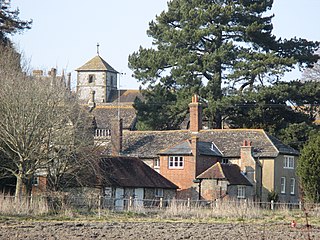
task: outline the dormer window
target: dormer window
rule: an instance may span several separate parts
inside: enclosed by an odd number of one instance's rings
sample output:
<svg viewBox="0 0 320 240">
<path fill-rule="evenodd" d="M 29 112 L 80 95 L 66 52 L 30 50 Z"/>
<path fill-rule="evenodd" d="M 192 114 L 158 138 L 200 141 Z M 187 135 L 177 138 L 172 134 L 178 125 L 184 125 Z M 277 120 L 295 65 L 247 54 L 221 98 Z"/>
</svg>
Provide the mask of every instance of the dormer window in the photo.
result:
<svg viewBox="0 0 320 240">
<path fill-rule="evenodd" d="M 94 74 L 90 74 L 88 77 L 88 83 L 93 83 L 95 79 L 95 75 Z"/>
</svg>

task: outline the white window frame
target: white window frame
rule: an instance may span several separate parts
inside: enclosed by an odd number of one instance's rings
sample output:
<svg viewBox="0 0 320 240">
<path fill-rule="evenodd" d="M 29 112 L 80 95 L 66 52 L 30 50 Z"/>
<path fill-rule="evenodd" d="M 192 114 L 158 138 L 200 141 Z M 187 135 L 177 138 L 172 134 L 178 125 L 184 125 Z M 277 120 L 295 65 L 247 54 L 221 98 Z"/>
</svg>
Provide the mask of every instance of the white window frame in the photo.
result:
<svg viewBox="0 0 320 240">
<path fill-rule="evenodd" d="M 39 184 L 39 176 L 34 176 L 32 179 L 32 185 L 34 186 L 38 186 Z"/>
<path fill-rule="evenodd" d="M 295 193 L 295 178 L 291 178 L 290 181 L 290 194 L 294 195 Z"/>
<path fill-rule="evenodd" d="M 237 198 L 241 199 L 245 199 L 246 197 L 246 186 L 238 186 L 237 189 Z"/>
<path fill-rule="evenodd" d="M 160 160 L 161 159 L 157 158 L 156 159 L 155 158 L 153 162 L 154 166 L 154 169 L 159 169 L 160 167 Z"/>
<path fill-rule="evenodd" d="M 294 169 L 294 156 L 290 156 L 286 155 L 284 157 L 284 168 L 289 169 Z"/>
<path fill-rule="evenodd" d="M 162 188 L 155 188 L 155 197 L 163 197 L 163 192 L 164 192 Z"/>
<path fill-rule="evenodd" d="M 184 167 L 184 157 L 182 156 L 169 156 L 168 161 L 168 168 L 171 169 L 183 169 Z"/>
<path fill-rule="evenodd" d="M 281 194 L 285 194 L 286 192 L 286 177 L 281 177 L 280 184 L 280 192 Z"/>
</svg>

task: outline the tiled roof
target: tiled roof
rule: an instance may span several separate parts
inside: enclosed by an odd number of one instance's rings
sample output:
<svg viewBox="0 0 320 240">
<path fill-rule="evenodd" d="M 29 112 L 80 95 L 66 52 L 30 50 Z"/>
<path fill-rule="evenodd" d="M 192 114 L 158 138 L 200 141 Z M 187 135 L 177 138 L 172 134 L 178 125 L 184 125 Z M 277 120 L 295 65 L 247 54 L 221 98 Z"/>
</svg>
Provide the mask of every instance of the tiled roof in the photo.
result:
<svg viewBox="0 0 320 240">
<path fill-rule="evenodd" d="M 280 153 L 285 154 L 295 155 L 299 155 L 299 152 L 291 147 L 287 145 L 286 145 L 283 143 L 278 139 L 268 134 L 267 135 L 272 143 L 278 150 Z"/>
<path fill-rule="evenodd" d="M 102 173 L 104 184 L 110 184 L 111 186 L 126 187 L 135 187 L 154 188 L 175 189 L 179 188 L 177 186 L 152 169 L 140 160 L 136 158 L 124 157 L 108 157 L 101 160 Z"/>
<path fill-rule="evenodd" d="M 182 143 L 175 145 L 166 149 L 165 149 L 158 154 L 163 155 L 172 155 L 174 154 L 179 155 L 190 155 L 192 154 L 192 150 L 191 145 L 189 141 L 183 141 Z"/>
<path fill-rule="evenodd" d="M 117 71 L 112 67 L 103 59 L 98 55 L 97 55 L 82 66 L 76 69 L 76 71 L 109 71 L 117 73 Z"/>
<path fill-rule="evenodd" d="M 116 90 L 112 90 L 109 97 L 108 101 L 110 102 L 117 103 L 120 95 L 120 103 L 130 103 L 132 104 L 135 100 L 137 98 L 143 99 L 143 97 L 140 90 L 119 90 L 121 91 Z"/>
<path fill-rule="evenodd" d="M 181 143 L 164 150 L 159 153 L 161 155 L 170 155 L 177 154 L 184 155 L 188 155 L 192 154 L 192 149 L 191 144 L 189 140 L 188 140 Z M 222 156 L 218 149 L 213 145 L 209 142 L 198 142 L 199 153 L 200 155 L 213 156 Z"/>
<path fill-rule="evenodd" d="M 111 129 L 111 127 L 112 121 L 117 119 L 118 117 L 118 109 L 123 122 L 123 128 L 126 129 L 132 129 L 135 124 L 136 118 L 136 112 L 132 105 L 119 105 L 119 109 L 117 105 L 99 104 L 101 105 L 98 105 L 93 109 L 91 113 L 94 115 L 97 128 L 104 129 Z"/>
<path fill-rule="evenodd" d="M 242 174 L 238 165 L 232 164 L 222 164 L 218 161 L 217 163 L 199 175 L 198 174 L 197 179 L 217 179 L 226 180 L 228 181 L 230 185 L 243 185 L 252 186 L 252 185 L 246 177 L 242 175 Z"/>
<path fill-rule="evenodd" d="M 123 149 L 122 154 L 127 156 L 131 156 L 145 158 L 153 158 L 158 156 L 156 155 L 163 150 L 174 146 L 178 143 L 185 141 L 191 137 L 190 131 L 128 131 L 123 133 Z"/>
<path fill-rule="evenodd" d="M 197 134 L 200 142 L 207 142 L 209 148 L 209 143 L 213 142 L 222 155 L 226 157 L 240 157 L 240 148 L 242 145 L 244 140 L 248 140 L 252 142 L 253 150 L 256 154 L 256 156 L 265 157 L 276 157 L 280 153 L 289 153 L 291 148 L 285 145 L 275 144 L 276 141 L 272 138 L 272 142 L 269 137 L 263 130 L 257 129 L 215 129 L 211 130 L 202 130 Z M 155 157 L 162 152 L 169 149 L 190 139 L 192 135 L 190 131 L 186 130 L 179 130 L 175 131 L 132 131 L 124 132 L 123 141 L 123 155 L 149 158 L 150 157 Z M 293 154 L 298 153 L 295 150 Z"/>
<path fill-rule="evenodd" d="M 215 129 L 211 130 L 204 130 L 200 131 L 199 135 L 199 139 L 203 141 L 212 141 L 217 147 L 225 157 L 240 157 L 240 148 L 242 145 L 244 140 L 248 140 L 252 142 L 254 152 L 259 152 L 259 156 L 264 157 L 276 157 L 279 152 L 276 148 L 272 143 L 264 131 L 260 129 Z"/>
</svg>

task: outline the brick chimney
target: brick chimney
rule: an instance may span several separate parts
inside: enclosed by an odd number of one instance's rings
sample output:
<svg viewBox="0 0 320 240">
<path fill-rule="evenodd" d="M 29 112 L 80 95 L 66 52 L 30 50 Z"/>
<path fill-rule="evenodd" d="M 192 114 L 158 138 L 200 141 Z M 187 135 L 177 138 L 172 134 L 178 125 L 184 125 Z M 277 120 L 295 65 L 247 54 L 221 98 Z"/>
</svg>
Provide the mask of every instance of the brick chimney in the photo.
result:
<svg viewBox="0 0 320 240">
<path fill-rule="evenodd" d="M 194 178 L 195 177 L 200 174 L 198 169 L 199 167 L 197 162 L 199 154 L 199 150 L 198 141 L 199 140 L 198 136 L 195 136 L 195 135 L 191 137 L 191 147 L 192 153 L 194 157 L 195 165 L 195 174 Z"/>
<path fill-rule="evenodd" d="M 247 172 L 247 169 L 252 168 L 254 169 L 255 167 L 255 160 L 252 155 L 253 150 L 252 143 L 251 141 L 247 140 L 243 140 L 243 143 L 240 150 L 240 167 L 241 171 L 246 172 Z"/>
<path fill-rule="evenodd" d="M 43 75 L 43 70 L 33 70 L 32 73 L 33 76 L 38 77 L 44 76 Z"/>
<path fill-rule="evenodd" d="M 199 131 L 202 127 L 202 107 L 200 103 L 199 104 L 199 99 L 198 95 L 194 95 L 192 98 L 192 102 L 189 104 L 190 120 L 190 126 L 189 128 L 191 132 L 199 132 Z"/>
<path fill-rule="evenodd" d="M 111 143 L 112 149 L 111 149 L 113 157 L 114 156 L 120 156 L 120 154 L 122 150 L 122 145 L 123 127 L 123 123 L 122 119 L 118 120 L 119 119 L 112 121 L 111 138 Z"/>
</svg>

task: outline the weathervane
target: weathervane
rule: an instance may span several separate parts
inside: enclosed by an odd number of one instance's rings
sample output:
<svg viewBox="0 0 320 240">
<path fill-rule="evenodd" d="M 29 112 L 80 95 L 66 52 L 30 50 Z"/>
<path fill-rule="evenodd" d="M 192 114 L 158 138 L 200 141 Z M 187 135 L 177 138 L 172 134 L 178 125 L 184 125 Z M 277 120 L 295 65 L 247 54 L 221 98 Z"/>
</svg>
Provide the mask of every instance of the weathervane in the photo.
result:
<svg viewBox="0 0 320 240">
<path fill-rule="evenodd" d="M 99 55 L 99 46 L 100 46 L 98 42 L 97 44 L 97 55 Z"/>
</svg>

